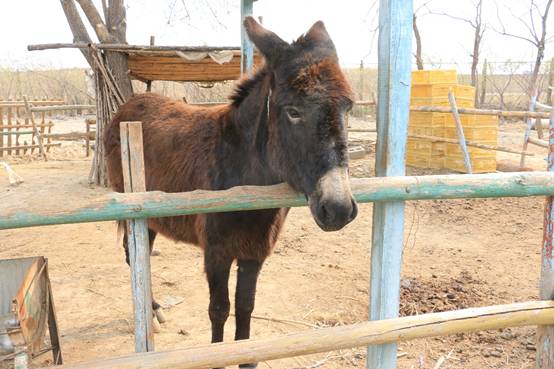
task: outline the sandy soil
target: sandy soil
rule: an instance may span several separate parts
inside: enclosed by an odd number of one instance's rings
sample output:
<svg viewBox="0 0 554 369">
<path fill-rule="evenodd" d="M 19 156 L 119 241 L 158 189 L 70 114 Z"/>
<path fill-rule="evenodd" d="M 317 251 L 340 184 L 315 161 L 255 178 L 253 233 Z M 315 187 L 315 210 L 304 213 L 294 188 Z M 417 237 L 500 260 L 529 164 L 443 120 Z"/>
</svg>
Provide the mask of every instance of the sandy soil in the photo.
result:
<svg viewBox="0 0 554 369">
<path fill-rule="evenodd" d="M 544 198 L 496 199 L 409 202 L 406 206 L 405 244 L 402 277 L 402 315 L 537 299 Z M 133 350 L 133 326 L 129 274 L 121 246 L 116 244 L 115 226 L 114 222 L 104 222 L 8 230 L 0 231 L 0 258 L 43 255 L 48 257 L 65 359 L 67 363 L 128 354 Z M 292 209 L 274 255 L 268 259 L 260 278 L 255 312 L 256 316 L 299 321 L 306 325 L 254 319 L 252 329 L 252 337 L 267 337 L 308 329 L 311 325 L 331 326 L 362 321 L 367 318 L 372 204 L 362 204 L 357 220 L 343 230 L 333 233 L 324 233 L 318 229 L 306 208 Z M 168 321 L 156 337 L 156 350 L 167 350 L 210 342 L 210 325 L 207 312 L 208 290 L 203 270 L 201 253 L 194 246 L 173 243 L 161 237 L 154 244 L 160 255 L 152 258 L 153 290 L 158 300 L 169 306 L 166 312 Z M 534 328 L 518 328 L 399 343 L 399 368 L 433 368 L 441 356 L 449 356 L 441 368 L 534 368 Z M 12 160 L 13 167 L 26 181 L 19 187 L 9 187 L 5 173 L 0 172 L 0 204 L 41 202 L 55 204 L 78 198 L 93 198 L 108 190 L 87 185 L 89 159 L 85 158 L 83 144 L 73 143 L 52 150 L 51 161 Z M 260 368 L 365 368 L 365 348 L 260 363 Z M 503 126 L 499 143 L 518 148 L 522 138 L 522 123 Z M 353 176 L 371 176 L 373 155 L 369 154 L 366 158 L 352 161 Z M 520 156 L 509 154 L 498 154 L 500 168 L 516 168 Z M 544 168 L 543 149 L 533 148 L 533 152 L 542 154 L 528 160 L 528 166 L 538 170 Z M 351 134 L 369 149 L 373 148 L 371 134 Z M 229 319 L 225 338 L 231 341 L 234 329 L 233 319 Z M 45 355 L 34 361 L 36 365 L 48 364 L 51 360 Z M 410 168 L 409 173 L 431 173 Z M 234 286 L 236 274 L 233 270 L 230 283 Z"/>
</svg>

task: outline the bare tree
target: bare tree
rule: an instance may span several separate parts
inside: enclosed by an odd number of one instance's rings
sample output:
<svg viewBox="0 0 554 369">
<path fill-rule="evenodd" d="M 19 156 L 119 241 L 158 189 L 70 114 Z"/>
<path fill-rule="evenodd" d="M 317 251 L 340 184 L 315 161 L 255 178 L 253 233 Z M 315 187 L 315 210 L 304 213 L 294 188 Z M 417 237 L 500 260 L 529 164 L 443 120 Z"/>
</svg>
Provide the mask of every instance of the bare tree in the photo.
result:
<svg viewBox="0 0 554 369">
<path fill-rule="evenodd" d="M 498 109 L 503 110 L 507 110 L 506 94 L 514 81 L 514 78 L 517 74 L 522 64 L 509 61 L 495 68 L 492 64 L 487 65 L 489 72 L 486 78 L 490 85 L 499 97 L 499 104 Z M 504 122 L 505 118 L 501 117 L 502 122 Z"/>
<path fill-rule="evenodd" d="M 537 52 L 531 77 L 527 89 L 527 93 L 529 97 L 533 96 L 536 90 L 540 96 L 540 91 L 538 91 L 538 78 L 542 62 L 544 58 L 544 51 L 547 43 L 552 41 L 552 37 L 547 37 L 547 21 L 553 0 L 547 0 L 542 11 L 536 0 L 530 0 L 528 12 L 523 15 L 515 15 L 510 8 L 505 7 L 510 13 L 512 17 L 519 21 L 523 25 L 527 31 L 527 35 L 520 35 L 511 33 L 507 31 L 502 21 L 502 17 L 500 16 L 497 3 L 497 16 L 500 28 L 497 32 L 505 36 L 511 37 L 529 42 L 535 47 Z M 537 23 L 539 23 L 539 27 L 537 30 Z"/>
<path fill-rule="evenodd" d="M 423 16 L 430 13 L 422 14 L 424 15 L 417 14 L 423 9 L 427 9 L 428 4 L 432 2 L 432 0 L 428 0 L 415 9 L 413 15 L 413 29 L 414 35 L 416 42 L 416 51 L 414 55 L 415 57 L 418 70 L 424 70 L 424 65 L 422 57 L 422 44 L 421 35 L 419 30 L 417 21 L 418 17 Z"/>
<path fill-rule="evenodd" d="M 471 0 L 475 9 L 475 15 L 471 18 L 466 18 L 457 16 L 443 12 L 431 12 L 432 14 L 446 16 L 453 19 L 467 23 L 473 28 L 474 37 L 473 42 L 473 47 L 470 55 L 472 59 L 471 72 L 471 85 L 475 87 L 475 104 L 477 107 L 479 103 L 478 68 L 479 60 L 483 38 L 485 32 L 487 27 L 487 24 L 483 22 L 482 13 L 484 0 Z"/>
<path fill-rule="evenodd" d="M 110 0 L 106 4 L 106 0 L 102 0 L 103 19 L 91 0 L 77 0 L 77 1 L 95 32 L 98 39 L 101 43 L 111 43 L 126 44 L 126 12 L 124 4 L 124 0 Z M 125 54 L 111 51 L 106 51 L 106 63 L 112 74 L 124 98 L 127 99 L 132 95 L 133 91 L 130 79 L 127 73 L 128 69 L 127 58 Z M 75 4 L 74 0 L 60 0 L 61 4 L 74 37 L 74 42 L 87 43 L 92 43 L 92 40 L 87 31 Z M 82 53 L 91 67 L 94 68 L 95 64 L 90 54 L 89 50 L 81 49 Z"/>
</svg>

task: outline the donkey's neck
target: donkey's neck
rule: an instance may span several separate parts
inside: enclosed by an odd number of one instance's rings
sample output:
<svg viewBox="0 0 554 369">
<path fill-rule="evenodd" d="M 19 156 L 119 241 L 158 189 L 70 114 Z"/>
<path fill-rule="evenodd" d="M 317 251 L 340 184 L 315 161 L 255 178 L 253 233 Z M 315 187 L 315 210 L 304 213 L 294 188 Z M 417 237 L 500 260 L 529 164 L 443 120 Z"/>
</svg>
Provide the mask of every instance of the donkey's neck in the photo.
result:
<svg viewBox="0 0 554 369">
<path fill-rule="evenodd" d="M 268 143 L 269 131 L 269 106 L 268 101 L 271 91 L 270 73 L 262 73 L 253 80 L 240 104 L 230 111 L 230 116 L 234 139 L 226 143 L 233 148 L 229 152 L 229 159 L 233 161 L 235 170 L 238 170 L 241 184 L 264 185 L 273 184 L 281 182 L 280 178 L 273 172 L 270 160 Z"/>
</svg>

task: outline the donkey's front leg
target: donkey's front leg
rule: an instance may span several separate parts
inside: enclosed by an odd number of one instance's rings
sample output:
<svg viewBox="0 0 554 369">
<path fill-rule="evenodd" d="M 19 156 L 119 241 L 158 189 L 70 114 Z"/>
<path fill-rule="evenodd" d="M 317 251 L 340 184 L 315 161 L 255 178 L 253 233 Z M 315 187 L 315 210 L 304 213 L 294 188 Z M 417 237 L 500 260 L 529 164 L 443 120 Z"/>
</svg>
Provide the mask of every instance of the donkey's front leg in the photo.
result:
<svg viewBox="0 0 554 369">
<path fill-rule="evenodd" d="M 209 311 L 209 316 L 211 321 L 212 335 L 212 343 L 223 341 L 225 323 L 229 315 L 230 308 L 228 284 L 230 269 L 233 260 L 217 255 L 217 249 L 207 246 L 205 252 L 205 268 L 209 285 L 210 296 Z"/>
<path fill-rule="evenodd" d="M 256 286 L 259 273 L 262 266 L 263 262 L 255 260 L 238 260 L 237 265 L 238 263 L 237 283 L 235 297 L 235 304 L 236 326 L 235 340 L 249 339 L 250 335 L 250 327 L 251 315 L 254 308 L 255 300 Z M 241 368 L 253 368 L 257 367 L 257 364 L 252 363 L 250 364 L 242 364 L 238 366 Z"/>
</svg>

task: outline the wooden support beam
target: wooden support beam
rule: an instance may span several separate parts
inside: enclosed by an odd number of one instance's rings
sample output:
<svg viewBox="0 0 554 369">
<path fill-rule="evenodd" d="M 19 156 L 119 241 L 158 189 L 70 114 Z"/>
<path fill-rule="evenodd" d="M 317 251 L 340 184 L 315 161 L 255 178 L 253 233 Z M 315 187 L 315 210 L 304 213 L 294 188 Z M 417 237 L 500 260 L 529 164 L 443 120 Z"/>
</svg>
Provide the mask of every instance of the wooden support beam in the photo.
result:
<svg viewBox="0 0 554 369">
<path fill-rule="evenodd" d="M 249 362 L 257 362 L 370 345 L 379 345 L 403 341 L 477 331 L 498 329 L 554 323 L 554 301 L 536 301 L 467 309 L 367 322 L 350 325 L 319 329 L 276 337 L 256 340 L 247 340 L 199 346 L 163 352 L 145 353 L 61 366 L 58 369 L 147 369 L 203 369 L 215 367 L 221 367 Z"/>
<path fill-rule="evenodd" d="M 152 308 L 151 276 L 150 267 L 150 251 L 147 221 L 144 218 L 126 221 L 126 230 L 131 271 L 131 277 L 133 297 L 135 330 L 135 352 L 143 352 L 154 351 L 154 334 L 152 324 L 153 313 Z M 120 122 L 122 168 L 124 183 L 124 188 L 126 193 L 146 191 L 143 147 L 142 126 L 141 122 Z"/>
<path fill-rule="evenodd" d="M 88 109 L 94 110 L 96 109 L 96 105 L 87 105 L 84 104 L 80 105 L 56 105 L 48 106 L 32 107 L 30 108 L 31 112 L 42 112 L 63 111 L 75 110 Z"/>
<path fill-rule="evenodd" d="M 37 126 L 36 125 L 31 107 L 28 100 L 26 96 L 24 96 L 24 98 L 26 113 L 28 121 L 30 121 L 33 127 L 34 135 L 34 137 L 36 137 L 39 149 L 40 154 L 42 155 L 45 161 L 49 161 L 48 160 L 45 149 L 42 139 L 42 137 Z M 31 152 L 32 154 L 32 150 L 31 148 Z"/>
<path fill-rule="evenodd" d="M 471 141 L 466 140 L 466 145 L 468 146 L 475 147 L 487 150 L 499 151 L 522 155 L 522 152 L 505 147 L 501 146 L 497 146 L 482 144 L 477 142 Z M 431 141 L 436 142 L 445 142 L 449 143 L 458 144 L 460 140 L 440 137 L 414 134 L 409 134 L 408 137 L 422 139 Z M 531 153 L 523 153 L 524 155 L 531 156 L 536 156 Z"/>
<path fill-rule="evenodd" d="M 188 51 L 197 52 L 226 51 L 240 50 L 240 47 L 234 46 L 161 46 L 139 45 L 117 44 L 106 44 L 76 43 L 51 43 L 49 44 L 42 44 L 28 45 L 28 51 L 69 48 L 88 49 L 92 46 L 97 49 L 128 53 L 154 52 L 167 53 L 173 53 L 176 51 L 190 52 Z"/>
<path fill-rule="evenodd" d="M 53 206 L 46 206 L 40 203 L 29 203 L 24 206 L 0 206 L 0 229 L 4 229 L 59 224 L 158 217 L 232 211 L 243 211 L 276 208 L 306 206 L 306 200 L 303 195 L 295 192 L 286 183 L 270 186 L 243 186 L 221 191 L 211 191 L 199 190 L 182 193 L 168 193 L 156 191 L 141 193 L 109 193 L 92 200 L 76 198 L 66 203 Z M 554 173 L 544 172 L 516 172 L 512 173 L 495 173 L 471 175 L 445 175 L 367 178 L 350 180 L 354 197 L 359 203 L 376 202 L 420 200 L 466 198 L 486 198 L 544 196 L 554 195 Z"/>
<path fill-rule="evenodd" d="M 413 12 L 412 0 L 380 0 L 379 13 L 378 80 L 377 129 L 375 172 L 378 177 L 405 176 L 405 158 L 409 111 L 411 71 L 411 33 L 404 30 L 412 30 Z M 404 230 L 404 203 L 400 201 L 374 203 L 373 212 L 371 260 L 369 320 L 377 320 L 395 318 L 399 315 L 400 283 Z M 368 346 L 367 369 L 395 369 L 397 358 L 397 343 Z"/>
<path fill-rule="evenodd" d="M 533 123 L 531 117 L 527 117 L 527 122 L 526 129 L 524 135 L 523 145 L 522 148 L 522 154 L 520 158 L 520 168 L 523 168 L 525 164 L 525 155 L 523 155 L 527 150 L 528 145 L 532 127 Z M 537 96 L 538 94 L 536 90 L 535 92 L 531 98 L 529 105 L 529 111 L 534 111 L 537 100 Z"/>
<path fill-rule="evenodd" d="M 549 144 L 548 141 L 543 140 L 532 137 L 528 137 L 527 142 L 535 145 L 538 146 L 546 148 L 549 148 Z"/>
<path fill-rule="evenodd" d="M 542 255 L 540 283 L 539 288 L 539 297 L 543 300 L 554 300 L 554 216 L 554 196 L 549 196 L 546 200 L 544 219 L 543 241 L 541 255 Z M 554 368 L 554 322 L 549 325 L 543 325 L 538 327 L 537 334 L 537 362 L 536 369 L 549 369 Z M 549 141 L 550 147 L 548 157 L 548 168 L 549 172 L 554 172 L 554 107 L 551 112 L 549 135 Z"/>
<path fill-rule="evenodd" d="M 472 174 L 472 168 L 468 150 L 466 144 L 466 142 L 460 116 L 458 112 L 458 109 L 455 98 L 451 89 L 448 94 L 449 101 L 454 119 L 455 124 L 458 138 L 458 142 L 463 155 L 465 167 L 468 174 Z"/>
<path fill-rule="evenodd" d="M 515 111 L 508 111 L 488 109 L 462 108 L 458 109 L 459 114 L 484 115 L 494 115 L 507 117 L 528 118 L 526 117 L 533 118 L 549 119 L 550 114 L 546 112 Z M 451 109 L 447 107 L 429 106 L 414 106 L 410 107 L 410 111 L 434 112 L 445 113 L 451 113 Z"/>
</svg>

